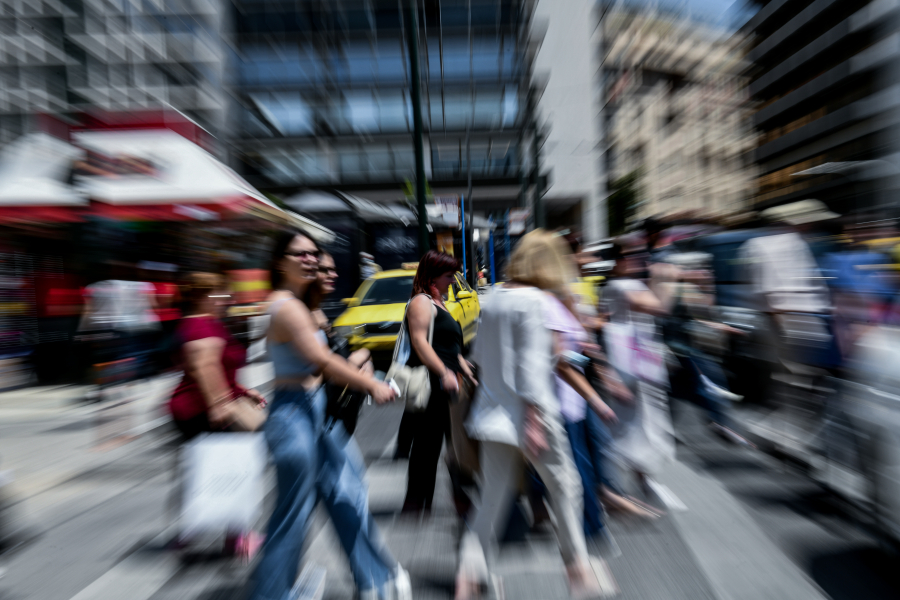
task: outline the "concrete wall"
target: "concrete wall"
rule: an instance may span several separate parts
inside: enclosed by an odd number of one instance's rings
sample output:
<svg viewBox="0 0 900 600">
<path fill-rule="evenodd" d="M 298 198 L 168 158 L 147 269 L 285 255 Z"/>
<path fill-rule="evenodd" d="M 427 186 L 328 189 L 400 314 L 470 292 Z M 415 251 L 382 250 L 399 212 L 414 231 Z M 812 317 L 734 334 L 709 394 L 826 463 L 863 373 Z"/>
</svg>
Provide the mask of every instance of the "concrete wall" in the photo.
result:
<svg viewBox="0 0 900 600">
<path fill-rule="evenodd" d="M 539 0 L 535 12 L 536 30 L 546 25 L 546 35 L 535 61 L 535 73 L 538 80 L 549 75 L 548 83 L 538 104 L 538 123 L 547 125 L 548 133 L 541 155 L 542 171 L 550 171 L 551 179 L 544 200 L 548 211 L 552 211 L 555 204 L 571 205 L 574 198 L 580 200 L 583 234 L 586 240 L 597 240 L 607 235 L 606 184 L 599 152 L 601 136 L 599 112 L 598 55 L 600 30 L 593 0 Z"/>
</svg>

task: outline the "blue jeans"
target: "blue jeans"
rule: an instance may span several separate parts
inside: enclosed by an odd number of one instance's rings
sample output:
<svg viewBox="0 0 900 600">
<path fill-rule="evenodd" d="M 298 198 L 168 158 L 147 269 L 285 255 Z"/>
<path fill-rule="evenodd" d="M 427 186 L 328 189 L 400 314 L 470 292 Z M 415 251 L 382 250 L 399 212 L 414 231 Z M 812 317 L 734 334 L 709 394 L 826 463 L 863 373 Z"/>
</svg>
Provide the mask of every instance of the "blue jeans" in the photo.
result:
<svg viewBox="0 0 900 600">
<path fill-rule="evenodd" d="M 615 475 L 614 469 L 610 469 L 613 439 L 608 427 L 594 410 L 588 409 L 586 417 L 587 435 L 586 442 L 594 472 L 594 481 L 621 495 L 621 488 Z"/>
<path fill-rule="evenodd" d="M 358 590 L 383 589 L 391 577 L 396 564 L 383 544 L 368 509 L 367 491 L 362 478 L 364 467 L 358 450 L 342 428 L 336 427 L 327 433 L 324 426 L 324 392 L 320 389 L 312 398 L 302 390 L 277 390 L 264 431 L 277 474 L 277 502 L 270 520 L 262 557 L 254 575 L 255 585 L 251 598 L 255 600 L 284 600 L 295 582 L 305 538 L 316 501 L 322 499 L 349 560 Z"/>
<path fill-rule="evenodd" d="M 587 418 L 577 422 L 565 420 L 564 426 L 569 439 L 575 464 L 581 478 L 583 490 L 583 505 L 584 531 L 587 536 L 593 536 L 603 529 L 602 512 L 597 496 L 595 473 L 587 441 L 589 435 Z"/>
</svg>

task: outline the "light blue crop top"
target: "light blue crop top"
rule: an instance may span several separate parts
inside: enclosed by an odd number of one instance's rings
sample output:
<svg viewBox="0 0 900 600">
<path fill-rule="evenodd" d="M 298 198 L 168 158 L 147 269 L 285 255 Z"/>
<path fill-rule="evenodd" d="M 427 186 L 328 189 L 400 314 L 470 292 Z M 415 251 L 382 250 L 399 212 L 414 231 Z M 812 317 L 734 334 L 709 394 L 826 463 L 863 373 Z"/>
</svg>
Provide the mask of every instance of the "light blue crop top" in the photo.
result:
<svg viewBox="0 0 900 600">
<path fill-rule="evenodd" d="M 304 377 L 314 374 L 318 368 L 299 355 L 289 342 L 274 343 L 267 339 L 268 354 L 272 361 L 276 379 L 281 378 L 291 378 Z M 270 316 L 274 317 L 280 307 L 289 298 L 283 298 L 273 302 L 268 309 Z M 329 345 L 324 331 L 319 330 L 316 335 L 324 346 Z"/>
</svg>

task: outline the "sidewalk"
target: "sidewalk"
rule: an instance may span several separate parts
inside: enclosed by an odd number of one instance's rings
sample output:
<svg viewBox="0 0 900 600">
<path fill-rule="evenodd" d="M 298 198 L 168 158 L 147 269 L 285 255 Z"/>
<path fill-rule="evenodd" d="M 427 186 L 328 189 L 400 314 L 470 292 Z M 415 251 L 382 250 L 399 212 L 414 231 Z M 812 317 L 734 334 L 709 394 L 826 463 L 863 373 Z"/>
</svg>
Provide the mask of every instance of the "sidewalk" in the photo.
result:
<svg viewBox="0 0 900 600">
<path fill-rule="evenodd" d="M 166 374 L 134 384 L 132 399 L 124 403 L 87 401 L 94 386 L 42 386 L 0 393 L 0 471 L 11 472 L 14 479 L 12 486 L 12 498 L 15 503 L 32 497 L 82 473 L 120 460 L 140 447 L 159 440 L 141 439 L 128 444 L 103 446 L 110 439 L 120 435 L 137 438 L 169 425 L 171 421 L 166 404 L 172 391 L 180 379 L 180 374 Z M 250 364 L 239 372 L 239 380 L 244 386 L 265 388 L 272 377 L 270 363 Z"/>
</svg>

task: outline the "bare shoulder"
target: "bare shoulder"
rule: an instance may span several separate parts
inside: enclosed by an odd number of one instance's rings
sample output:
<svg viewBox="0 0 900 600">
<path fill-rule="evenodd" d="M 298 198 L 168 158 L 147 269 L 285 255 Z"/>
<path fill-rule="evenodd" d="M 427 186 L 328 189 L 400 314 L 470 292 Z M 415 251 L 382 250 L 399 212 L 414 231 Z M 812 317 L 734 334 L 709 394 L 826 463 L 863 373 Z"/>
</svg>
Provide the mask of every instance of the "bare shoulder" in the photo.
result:
<svg viewBox="0 0 900 600">
<path fill-rule="evenodd" d="M 413 298 L 410 304 L 410 310 L 416 312 L 425 312 L 430 311 L 433 304 L 432 300 L 424 294 L 419 294 Z"/>
<path fill-rule="evenodd" d="M 277 310 L 271 315 L 270 334 L 276 341 L 285 341 L 291 337 L 290 332 L 299 325 L 305 325 L 312 322 L 311 314 L 306 306 L 291 294 L 276 294 L 270 296 L 270 306 L 278 302 Z"/>
</svg>

